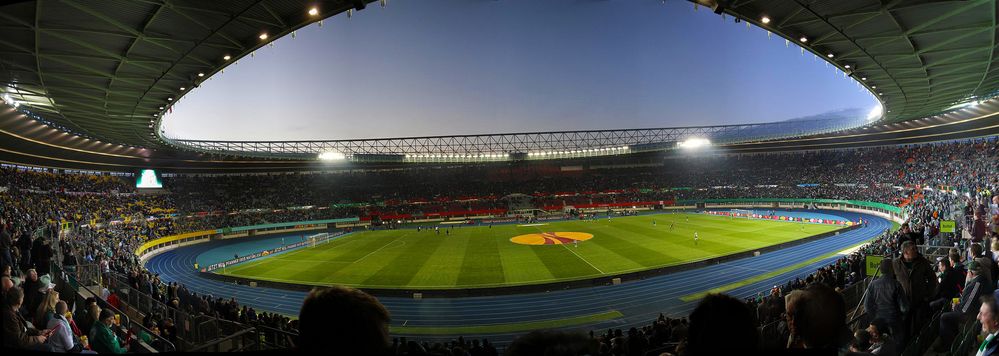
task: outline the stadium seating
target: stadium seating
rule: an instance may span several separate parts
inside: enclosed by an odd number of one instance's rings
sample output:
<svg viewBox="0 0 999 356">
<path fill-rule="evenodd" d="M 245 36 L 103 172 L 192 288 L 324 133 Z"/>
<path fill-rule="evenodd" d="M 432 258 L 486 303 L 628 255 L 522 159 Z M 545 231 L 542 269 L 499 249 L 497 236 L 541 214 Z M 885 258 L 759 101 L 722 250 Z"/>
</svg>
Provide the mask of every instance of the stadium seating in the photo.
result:
<svg viewBox="0 0 999 356">
<path fill-rule="evenodd" d="M 959 235 L 939 233 L 938 224 L 945 217 L 956 218 L 959 231 L 976 229 L 976 213 L 985 225 L 988 236 L 995 238 L 998 213 L 993 199 L 999 186 L 999 140 L 994 139 L 911 146 L 771 154 L 664 158 L 662 167 L 595 169 L 563 175 L 546 167 L 467 166 L 446 168 L 341 173 L 203 176 L 183 175 L 164 180 L 167 194 L 151 195 L 137 193 L 129 177 L 46 172 L 10 166 L 0 168 L 0 226 L 4 277 L 14 277 L 26 294 L 22 312 L 27 320 L 33 320 L 38 304 L 39 283 L 30 272 L 55 275 L 52 264 L 61 269 L 97 264 L 104 284 L 118 279 L 133 291 L 149 296 L 151 300 L 188 314 L 203 315 L 270 330 L 276 335 L 291 335 L 299 331 L 296 319 L 243 307 L 237 299 L 199 295 L 176 283 L 165 283 L 141 265 L 134 252 L 143 242 L 164 236 L 210 228 L 347 217 L 390 219 L 437 216 L 501 215 L 511 210 L 505 196 L 522 193 L 530 197 L 534 209 L 560 211 L 567 206 L 593 206 L 718 198 L 820 198 L 864 200 L 903 206 L 911 219 L 901 231 L 886 234 L 806 278 L 791 280 L 744 302 L 761 331 L 760 345 L 784 348 L 787 334 L 785 298 L 794 291 L 803 289 L 803 298 L 823 298 L 821 292 L 806 289 L 817 283 L 843 293 L 863 282 L 865 255 L 899 256 L 902 241 L 943 246 L 966 244 Z M 588 334 L 597 355 L 642 355 L 645 351 L 674 352 L 683 348 L 695 321 L 683 316 L 660 316 L 640 329 L 595 331 Z M 454 349 L 470 350 L 471 355 L 496 354 L 494 346 L 464 339 L 441 343 L 396 340 L 389 346 L 393 354 L 455 354 Z M 164 341 L 180 345 L 169 309 L 146 317 L 135 329 L 156 350 L 166 350 Z M 104 309 L 127 310 L 115 293 L 92 292 Z M 92 315 L 82 303 L 71 303 L 75 325 L 93 325 Z M 928 323 L 912 326 L 912 338 Z M 867 328 L 857 320 L 848 320 L 853 328 Z M 274 343 L 291 347 L 291 342 Z"/>
</svg>

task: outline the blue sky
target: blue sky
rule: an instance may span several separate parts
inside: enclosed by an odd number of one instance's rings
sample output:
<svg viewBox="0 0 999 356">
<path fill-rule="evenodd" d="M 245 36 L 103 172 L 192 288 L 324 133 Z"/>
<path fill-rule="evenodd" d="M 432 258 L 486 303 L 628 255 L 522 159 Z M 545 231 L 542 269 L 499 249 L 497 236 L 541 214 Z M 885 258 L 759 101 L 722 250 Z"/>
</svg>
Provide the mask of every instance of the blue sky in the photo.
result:
<svg viewBox="0 0 999 356">
<path fill-rule="evenodd" d="M 180 100 L 163 121 L 167 136 L 175 138 L 241 140 L 337 139 L 563 130 L 664 127 L 777 121 L 849 109 L 867 112 L 878 104 L 870 95 L 832 66 L 774 35 L 770 40 L 764 30 L 724 19 L 705 8 L 695 11 L 688 1 L 628 0 L 422 0 L 418 1 L 390 1 L 385 9 L 374 4 L 348 18 L 343 14 L 297 31 L 296 39 L 287 36 L 228 67 Z"/>
</svg>

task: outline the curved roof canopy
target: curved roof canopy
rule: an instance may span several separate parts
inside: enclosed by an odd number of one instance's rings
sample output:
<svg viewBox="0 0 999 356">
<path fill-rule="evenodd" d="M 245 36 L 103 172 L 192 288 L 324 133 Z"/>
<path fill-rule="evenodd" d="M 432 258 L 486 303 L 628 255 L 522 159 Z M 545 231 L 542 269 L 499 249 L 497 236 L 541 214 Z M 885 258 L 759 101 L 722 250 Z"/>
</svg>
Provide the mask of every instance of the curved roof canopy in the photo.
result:
<svg viewBox="0 0 999 356">
<path fill-rule="evenodd" d="M 247 0 L 215 1 L 187 0 L 142 0 L 126 1 L 38 0 L 18 3 L 0 7 L 0 26 L 4 34 L 0 39 L 0 90 L 33 115 L 53 125 L 83 136 L 123 145 L 156 147 L 155 120 L 176 100 L 227 65 L 297 28 L 341 12 L 363 8 L 370 1 Z"/>
<path fill-rule="evenodd" d="M 363 9 L 375 0 L 239 0 L 217 1 L 185 0 L 115 0 L 98 2 L 77 0 L 35 0 L 0 6 L 0 92 L 7 104 L 51 127 L 106 144 L 154 148 L 140 156 L 152 165 L 159 156 L 198 158 L 170 146 L 156 134 L 160 115 L 189 90 L 254 50 L 303 26 L 340 13 Z M 825 1 L 797 0 L 693 0 L 693 5 L 735 20 L 765 28 L 835 65 L 873 92 L 883 103 L 886 111 L 880 125 L 931 117 L 963 103 L 995 95 L 999 89 L 995 0 L 930 1 L 926 0 L 847 0 Z M 25 141 L 55 149 L 72 144 L 71 138 L 62 139 L 50 132 L 51 139 Z M 19 131 L 10 137 L 37 137 L 35 132 Z M 891 131 L 893 126 L 886 125 L 881 129 Z"/>
</svg>

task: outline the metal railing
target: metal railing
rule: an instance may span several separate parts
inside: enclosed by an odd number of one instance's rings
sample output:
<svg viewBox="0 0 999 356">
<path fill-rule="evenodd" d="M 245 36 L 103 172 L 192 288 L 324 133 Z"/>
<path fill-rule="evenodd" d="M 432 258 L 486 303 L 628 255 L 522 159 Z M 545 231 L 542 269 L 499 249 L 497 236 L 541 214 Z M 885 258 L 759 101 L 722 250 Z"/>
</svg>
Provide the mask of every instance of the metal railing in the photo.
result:
<svg viewBox="0 0 999 356">
<path fill-rule="evenodd" d="M 176 337 L 182 351 L 188 351 L 201 345 L 239 332 L 252 327 L 206 315 L 197 315 L 172 307 L 156 299 L 149 294 L 141 292 L 129 285 L 126 277 L 116 273 L 112 273 L 111 283 L 118 294 L 123 303 L 140 315 L 156 315 L 173 320 L 176 327 Z"/>
<path fill-rule="evenodd" d="M 921 328 L 915 337 L 910 337 L 905 347 L 902 352 L 901 356 L 916 356 L 923 355 L 929 348 L 939 335 L 939 320 L 942 314 L 942 311 L 936 311 L 928 323 Z"/>
<path fill-rule="evenodd" d="M 76 273 L 67 273 L 56 263 L 52 263 L 51 266 L 53 275 L 56 276 L 58 281 L 57 288 L 61 295 L 70 294 L 74 296 L 72 304 L 78 308 L 84 306 L 87 298 L 82 294 L 85 292 L 93 297 L 97 304 L 102 309 L 106 309 L 119 316 L 119 324 L 128 330 L 144 333 L 151 339 L 151 343 L 147 343 L 141 340 L 129 340 L 134 346 L 143 349 L 141 350 L 132 349 L 133 352 L 141 351 L 150 352 L 167 352 L 178 351 L 173 343 L 159 335 L 154 333 L 139 322 L 129 317 L 128 314 L 110 304 L 109 302 L 101 298 L 101 294 L 90 289 L 89 285 L 81 281 L 76 278 Z M 81 331 L 85 333 L 89 331 Z"/>
</svg>

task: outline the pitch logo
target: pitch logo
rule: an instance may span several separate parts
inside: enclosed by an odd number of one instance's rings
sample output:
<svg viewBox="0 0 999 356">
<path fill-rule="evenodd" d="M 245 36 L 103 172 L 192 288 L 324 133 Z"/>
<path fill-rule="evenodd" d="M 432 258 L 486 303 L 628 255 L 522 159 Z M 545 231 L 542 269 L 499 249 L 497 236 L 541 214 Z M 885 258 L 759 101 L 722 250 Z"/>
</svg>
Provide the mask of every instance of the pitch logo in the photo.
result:
<svg viewBox="0 0 999 356">
<path fill-rule="evenodd" d="M 524 245 L 551 245 L 570 244 L 579 241 L 585 241 L 590 239 L 594 236 L 588 233 L 576 232 L 544 232 L 540 233 L 535 233 L 516 236 L 510 239 L 511 242 Z"/>
</svg>

